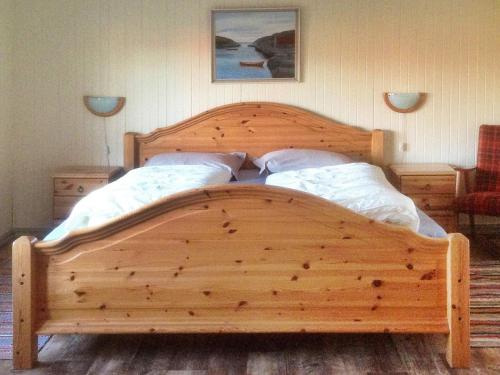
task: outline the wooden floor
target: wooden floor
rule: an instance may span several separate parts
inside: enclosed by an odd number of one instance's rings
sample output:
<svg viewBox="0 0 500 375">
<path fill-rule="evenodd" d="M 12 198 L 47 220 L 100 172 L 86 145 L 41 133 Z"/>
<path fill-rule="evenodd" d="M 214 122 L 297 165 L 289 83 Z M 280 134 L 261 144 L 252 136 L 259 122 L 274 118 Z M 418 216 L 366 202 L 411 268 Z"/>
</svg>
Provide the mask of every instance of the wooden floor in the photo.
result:
<svg viewBox="0 0 500 375">
<path fill-rule="evenodd" d="M 0 374 L 96 374 L 100 375 L 117 374 L 276 374 L 468 374 L 500 374 L 500 348 L 472 349 L 472 367 L 470 371 L 449 369 L 444 358 L 444 337 L 437 335 L 333 335 L 289 335 L 83 335 L 53 336 L 39 354 L 39 363 L 36 369 L 28 371 L 11 371 L 11 361 L 0 361 Z M 495 244 L 485 238 L 480 237 L 472 245 L 471 257 L 473 263 L 482 260 L 499 258 L 500 250 L 495 248 Z M 7 247 L 0 250 L 0 258 L 11 257 Z"/>
</svg>

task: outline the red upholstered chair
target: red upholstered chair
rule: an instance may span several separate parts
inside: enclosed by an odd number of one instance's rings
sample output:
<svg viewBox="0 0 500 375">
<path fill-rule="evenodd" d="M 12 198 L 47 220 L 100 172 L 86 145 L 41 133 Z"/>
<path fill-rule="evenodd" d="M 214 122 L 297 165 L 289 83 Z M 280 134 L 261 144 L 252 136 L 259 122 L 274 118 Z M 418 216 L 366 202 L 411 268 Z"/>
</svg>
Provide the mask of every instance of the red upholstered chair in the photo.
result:
<svg viewBox="0 0 500 375">
<path fill-rule="evenodd" d="M 479 132 L 479 140 L 477 160 L 477 167 L 468 169 L 456 169 L 459 173 L 459 181 L 463 180 L 465 187 L 465 195 L 458 197 L 456 201 L 456 208 L 459 213 L 465 213 L 469 215 L 472 236 L 475 236 L 474 219 L 474 215 L 500 216 L 500 125 L 481 125 Z"/>
</svg>

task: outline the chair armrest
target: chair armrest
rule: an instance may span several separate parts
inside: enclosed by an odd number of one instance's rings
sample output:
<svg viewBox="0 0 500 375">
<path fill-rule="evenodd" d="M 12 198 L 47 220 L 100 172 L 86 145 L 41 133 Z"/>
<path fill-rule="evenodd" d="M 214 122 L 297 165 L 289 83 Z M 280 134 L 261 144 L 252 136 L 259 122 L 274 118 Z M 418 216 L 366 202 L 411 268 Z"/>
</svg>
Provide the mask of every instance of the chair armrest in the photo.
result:
<svg viewBox="0 0 500 375">
<path fill-rule="evenodd" d="M 455 167 L 454 169 L 457 173 L 457 197 L 466 194 L 472 193 L 475 188 L 475 177 L 476 167 L 470 168 L 465 168 Z"/>
</svg>

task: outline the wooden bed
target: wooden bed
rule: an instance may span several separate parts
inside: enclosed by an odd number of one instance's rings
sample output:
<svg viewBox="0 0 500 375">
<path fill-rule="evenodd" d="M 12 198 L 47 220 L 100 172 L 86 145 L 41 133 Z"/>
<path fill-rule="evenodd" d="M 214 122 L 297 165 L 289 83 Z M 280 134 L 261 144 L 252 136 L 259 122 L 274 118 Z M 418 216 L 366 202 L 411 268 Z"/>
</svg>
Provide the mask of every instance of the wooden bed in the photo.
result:
<svg viewBox="0 0 500 375">
<path fill-rule="evenodd" d="M 97 228 L 79 230 L 58 241 L 46 242 L 23 236 L 13 244 L 14 335 L 14 368 L 32 368 L 37 356 L 36 335 L 103 333 L 313 332 L 438 333 L 448 335 L 447 358 L 451 367 L 469 367 L 469 252 L 467 239 L 460 234 L 451 234 L 445 239 L 429 239 L 407 229 L 373 221 L 320 198 L 284 188 L 249 185 L 221 185 L 176 194 Z M 383 164 L 383 131 L 369 132 L 341 124 L 298 108 L 272 103 L 242 103 L 216 108 L 174 126 L 143 135 L 129 133 L 125 135 L 125 166 L 129 169 L 141 166 L 150 156 L 167 151 L 246 151 L 251 157 L 285 147 L 310 148 L 336 151 L 379 165 Z"/>
</svg>

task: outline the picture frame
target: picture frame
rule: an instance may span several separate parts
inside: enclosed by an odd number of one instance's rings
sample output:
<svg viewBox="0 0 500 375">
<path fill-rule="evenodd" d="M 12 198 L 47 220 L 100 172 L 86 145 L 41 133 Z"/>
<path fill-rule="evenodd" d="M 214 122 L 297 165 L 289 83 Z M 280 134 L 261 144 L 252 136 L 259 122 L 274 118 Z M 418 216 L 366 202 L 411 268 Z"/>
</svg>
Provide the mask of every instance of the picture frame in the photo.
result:
<svg viewBox="0 0 500 375">
<path fill-rule="evenodd" d="M 300 82 L 300 8 L 248 8 L 246 9 L 216 9 L 211 11 L 211 79 L 212 83 L 227 82 Z"/>
</svg>

